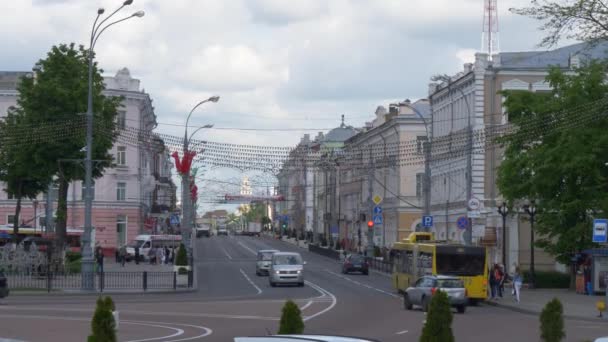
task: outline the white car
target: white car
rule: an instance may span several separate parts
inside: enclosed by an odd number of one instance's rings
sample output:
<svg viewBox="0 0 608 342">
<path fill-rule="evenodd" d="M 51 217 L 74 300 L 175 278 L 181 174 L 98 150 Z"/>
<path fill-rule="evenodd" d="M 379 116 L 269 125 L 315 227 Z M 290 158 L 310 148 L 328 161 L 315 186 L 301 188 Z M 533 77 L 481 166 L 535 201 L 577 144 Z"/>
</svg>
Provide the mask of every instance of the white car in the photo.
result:
<svg viewBox="0 0 608 342">
<path fill-rule="evenodd" d="M 608 336 L 606 337 L 601 337 L 594 340 L 594 342 L 608 342 Z"/>
</svg>

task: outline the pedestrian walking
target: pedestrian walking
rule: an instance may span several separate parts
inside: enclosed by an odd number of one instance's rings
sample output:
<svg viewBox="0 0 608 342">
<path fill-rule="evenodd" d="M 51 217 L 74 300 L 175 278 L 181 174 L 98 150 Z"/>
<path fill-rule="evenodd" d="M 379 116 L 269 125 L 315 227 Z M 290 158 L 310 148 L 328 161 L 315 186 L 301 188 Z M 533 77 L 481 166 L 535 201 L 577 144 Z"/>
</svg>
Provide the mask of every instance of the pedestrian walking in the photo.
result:
<svg viewBox="0 0 608 342">
<path fill-rule="evenodd" d="M 175 251 L 175 247 L 172 247 L 171 252 L 171 263 L 174 264 L 175 262 L 175 258 L 176 256 Z"/>
<path fill-rule="evenodd" d="M 500 270 L 502 274 L 502 279 L 499 285 L 499 294 L 502 299 L 505 292 L 504 287 L 505 283 L 508 279 L 508 274 L 506 271 L 505 265 L 499 264 Z"/>
<path fill-rule="evenodd" d="M 156 247 L 156 260 L 157 264 L 162 265 L 164 262 L 164 250 L 162 247 L 158 247 L 157 249 Z"/>
<path fill-rule="evenodd" d="M 491 298 L 492 300 L 496 299 L 497 289 L 496 275 L 495 271 L 496 265 L 495 263 L 494 266 L 490 269 L 489 276 L 489 281 L 491 294 Z"/>
<path fill-rule="evenodd" d="M 503 296 L 501 288 L 502 288 L 504 279 L 504 275 L 500 266 L 501 265 L 495 264 L 494 269 L 495 289 L 495 293 L 498 297 L 502 298 Z"/>
<path fill-rule="evenodd" d="M 152 247 L 149 250 L 148 255 L 150 264 L 152 265 L 153 264 L 156 262 L 156 248 Z"/>
<path fill-rule="evenodd" d="M 170 260 L 170 251 L 168 247 L 166 245 L 164 249 L 165 260 L 165 264 L 169 264 Z"/>
<path fill-rule="evenodd" d="M 135 262 L 137 266 L 139 264 L 140 256 L 140 251 L 139 246 L 136 246 L 135 249 Z"/>
<path fill-rule="evenodd" d="M 98 273 L 103 273 L 104 257 L 103 251 L 101 247 L 99 246 L 97 246 L 95 254 L 95 258 L 97 263 L 97 269 Z"/>
<path fill-rule="evenodd" d="M 515 269 L 513 276 L 513 294 L 515 295 L 515 299 L 519 304 L 520 300 L 520 293 L 523 280 L 522 277 L 520 270 L 518 266 L 516 266 Z"/>
<path fill-rule="evenodd" d="M 123 267 L 125 267 L 125 264 L 127 256 L 126 246 L 124 245 L 122 245 L 119 250 L 119 253 L 121 265 Z"/>
</svg>

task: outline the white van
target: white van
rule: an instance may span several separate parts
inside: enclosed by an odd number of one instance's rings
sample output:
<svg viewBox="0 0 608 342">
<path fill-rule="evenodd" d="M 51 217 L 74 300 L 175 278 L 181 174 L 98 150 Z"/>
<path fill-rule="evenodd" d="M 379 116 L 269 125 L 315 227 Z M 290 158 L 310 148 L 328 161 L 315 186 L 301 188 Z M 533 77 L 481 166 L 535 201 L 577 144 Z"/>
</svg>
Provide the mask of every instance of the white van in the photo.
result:
<svg viewBox="0 0 608 342">
<path fill-rule="evenodd" d="M 181 243 L 182 239 L 181 235 L 138 235 L 132 242 L 128 244 L 126 248 L 127 256 L 127 260 L 134 260 L 135 254 L 135 247 L 139 247 L 139 253 L 141 260 L 149 260 L 148 254 L 151 248 L 168 247 L 169 249 L 173 248 L 178 249 Z"/>
</svg>

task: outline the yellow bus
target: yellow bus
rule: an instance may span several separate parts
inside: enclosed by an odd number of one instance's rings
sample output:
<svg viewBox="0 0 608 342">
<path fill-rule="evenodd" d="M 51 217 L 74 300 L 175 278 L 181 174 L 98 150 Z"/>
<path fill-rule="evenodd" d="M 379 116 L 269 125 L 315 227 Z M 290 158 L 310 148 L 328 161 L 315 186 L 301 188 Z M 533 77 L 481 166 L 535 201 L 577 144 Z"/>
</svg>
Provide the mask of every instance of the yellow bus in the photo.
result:
<svg viewBox="0 0 608 342">
<path fill-rule="evenodd" d="M 408 238 L 394 244 L 390 254 L 393 265 L 392 281 L 395 289 L 401 293 L 414 284 L 418 278 L 427 275 L 446 275 L 457 276 L 463 280 L 469 299 L 473 302 L 487 299 L 488 283 L 488 257 L 486 248 L 482 246 L 468 246 L 435 241 L 432 233 L 415 232 L 411 234 Z"/>
</svg>

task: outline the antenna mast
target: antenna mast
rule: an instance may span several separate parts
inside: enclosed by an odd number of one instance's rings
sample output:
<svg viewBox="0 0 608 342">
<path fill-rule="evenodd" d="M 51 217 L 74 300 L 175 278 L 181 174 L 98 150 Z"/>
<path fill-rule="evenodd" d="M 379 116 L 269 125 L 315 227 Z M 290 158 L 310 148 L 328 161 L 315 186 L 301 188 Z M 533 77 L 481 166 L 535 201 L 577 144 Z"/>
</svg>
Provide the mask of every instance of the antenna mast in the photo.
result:
<svg viewBox="0 0 608 342">
<path fill-rule="evenodd" d="M 498 23 L 497 0 L 484 0 L 484 13 L 482 33 L 482 45 L 481 51 L 488 54 L 489 59 L 491 59 L 493 54 L 497 54 L 499 51 L 499 28 Z"/>
</svg>

